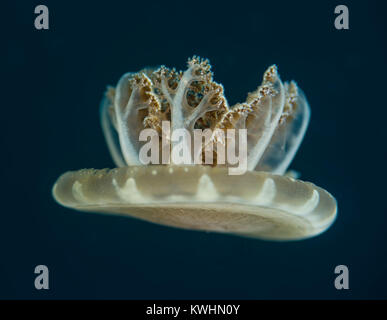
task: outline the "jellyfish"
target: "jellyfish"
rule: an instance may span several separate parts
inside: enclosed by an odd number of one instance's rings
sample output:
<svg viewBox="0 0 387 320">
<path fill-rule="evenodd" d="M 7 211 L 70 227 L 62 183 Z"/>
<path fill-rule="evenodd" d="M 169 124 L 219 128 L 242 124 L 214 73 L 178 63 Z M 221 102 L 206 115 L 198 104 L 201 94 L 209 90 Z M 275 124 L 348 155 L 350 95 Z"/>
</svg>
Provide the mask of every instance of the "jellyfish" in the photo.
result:
<svg viewBox="0 0 387 320">
<path fill-rule="evenodd" d="M 147 68 L 135 73 L 127 73 L 122 76 L 115 87 L 108 87 L 100 107 L 101 123 L 108 148 L 117 167 L 113 169 L 85 169 L 63 173 L 53 186 L 53 196 L 58 203 L 68 208 L 83 211 L 123 215 L 162 225 L 184 229 L 223 233 L 267 240 L 294 240 L 305 239 L 320 234 L 329 228 L 336 218 L 337 206 L 335 198 L 325 190 L 309 182 L 302 181 L 288 168 L 304 137 L 310 117 L 310 109 L 304 94 L 294 81 L 282 82 L 276 66 L 270 66 L 264 74 L 262 82 L 255 91 L 249 93 L 245 102 L 230 107 L 225 97 L 223 86 L 214 81 L 209 60 L 195 56 L 188 60 L 187 70 L 183 72 L 163 66 L 156 68 Z M 237 164 L 224 161 L 231 147 L 239 146 L 244 156 L 245 171 L 234 175 L 230 170 Z M 198 130 L 210 132 L 204 143 L 192 151 L 192 140 Z M 176 147 L 182 147 L 190 151 L 188 162 L 178 162 L 172 155 Z M 183 130 L 187 134 L 177 141 L 171 137 L 178 130 Z M 140 137 L 145 131 L 153 133 L 145 141 Z M 151 150 L 153 154 L 153 161 L 143 161 Z M 228 135 L 229 130 L 241 132 L 238 136 Z M 145 153 L 144 147 L 150 140 L 154 142 Z M 212 161 L 206 162 L 206 155 Z M 168 130 L 163 126 L 169 124 Z"/>
</svg>

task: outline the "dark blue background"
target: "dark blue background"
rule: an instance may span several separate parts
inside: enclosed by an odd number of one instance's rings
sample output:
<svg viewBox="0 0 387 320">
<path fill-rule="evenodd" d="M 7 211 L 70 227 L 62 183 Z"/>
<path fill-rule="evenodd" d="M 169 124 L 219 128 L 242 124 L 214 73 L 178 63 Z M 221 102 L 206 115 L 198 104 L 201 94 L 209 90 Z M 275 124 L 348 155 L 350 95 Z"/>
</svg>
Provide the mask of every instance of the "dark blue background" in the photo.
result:
<svg viewBox="0 0 387 320">
<path fill-rule="evenodd" d="M 2 77 L 1 156 L 0 269 L 0 298 L 185 298 L 310 299 L 387 298 L 387 262 L 386 237 L 387 217 L 385 188 L 386 142 L 386 29 L 385 8 L 381 2 L 291 1 L 211 2 L 197 1 L 130 1 L 109 1 L 15 1 L 2 5 L 1 72 Z M 266 67 L 276 62 L 283 80 L 295 79 L 307 95 L 312 111 L 311 123 L 303 143 L 291 167 L 301 172 L 304 180 L 312 181 L 335 195 L 339 206 L 338 220 L 327 232 L 313 239 L 298 242 L 278 243 L 174 229 L 151 224 L 129 218 L 76 212 L 59 206 L 51 196 L 52 185 L 62 172 L 83 168 L 113 167 L 100 127 L 98 108 L 106 84 L 114 84 L 124 72 L 162 64 L 183 70 L 187 58 L 195 54 L 209 58 L 213 66 L 216 80 L 224 85 L 227 98 L 231 104 L 244 99 L 247 92 L 256 88 Z M 46 264 L 50 271 L 50 291 L 34 290 L 34 266 Z M 34 28 L 34 7 L 45 3 L 50 11 L 50 30 L 39 31 Z M 346 3 L 350 13 L 350 30 L 337 31 L 334 27 L 334 7 Z M 333 284 L 335 265 L 347 264 L 350 274 L 350 290 L 336 290 Z"/>
</svg>

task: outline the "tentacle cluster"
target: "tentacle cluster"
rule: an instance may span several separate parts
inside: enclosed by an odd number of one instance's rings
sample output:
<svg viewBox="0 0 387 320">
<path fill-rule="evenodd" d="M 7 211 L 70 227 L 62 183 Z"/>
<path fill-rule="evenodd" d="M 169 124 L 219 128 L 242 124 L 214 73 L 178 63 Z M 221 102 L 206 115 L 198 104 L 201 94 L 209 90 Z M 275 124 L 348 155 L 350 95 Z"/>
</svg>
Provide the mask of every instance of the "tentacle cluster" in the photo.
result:
<svg viewBox="0 0 387 320">
<path fill-rule="evenodd" d="M 270 66 L 264 74 L 262 84 L 253 92 L 249 93 L 245 102 L 229 107 L 224 94 L 223 86 L 214 81 L 209 60 L 194 56 L 188 60 L 188 69 L 184 72 L 162 66 L 156 69 L 144 69 L 137 73 L 128 73 L 123 75 L 115 88 L 108 88 L 102 107 L 102 119 L 104 131 L 109 146 L 117 165 L 140 165 L 138 154 L 140 146 L 139 141 L 139 132 L 147 128 L 156 129 L 162 139 L 162 121 L 171 121 L 171 130 L 184 129 L 191 133 L 196 129 L 211 129 L 213 133 L 211 140 L 214 144 L 221 143 L 226 147 L 229 142 L 226 135 L 220 134 L 228 129 L 247 129 L 248 170 L 258 169 L 283 174 L 301 142 L 309 120 L 309 108 L 305 98 L 294 82 L 282 84 L 276 65 Z M 216 151 L 215 147 L 213 156 L 216 162 Z"/>
</svg>

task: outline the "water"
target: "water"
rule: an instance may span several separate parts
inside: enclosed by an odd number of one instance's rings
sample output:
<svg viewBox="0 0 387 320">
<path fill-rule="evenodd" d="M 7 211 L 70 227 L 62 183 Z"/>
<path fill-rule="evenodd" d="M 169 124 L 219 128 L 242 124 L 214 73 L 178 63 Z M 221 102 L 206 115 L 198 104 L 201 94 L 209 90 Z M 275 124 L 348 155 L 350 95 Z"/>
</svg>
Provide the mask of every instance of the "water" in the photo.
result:
<svg viewBox="0 0 387 320">
<path fill-rule="evenodd" d="M 46 2 L 50 13 L 50 30 L 34 30 L 34 1 L 5 5 L 2 56 L 3 101 L 1 186 L 3 202 L 0 221 L 1 259 L 1 298 L 247 298 L 255 299 L 322 298 L 336 299 L 359 298 L 387 298 L 386 213 L 384 202 L 385 127 L 386 111 L 383 95 L 386 64 L 386 24 L 381 3 L 348 4 L 350 15 L 349 30 L 334 29 L 334 2 L 258 3 L 251 5 L 241 3 L 188 5 L 178 2 L 88 4 L 76 2 Z M 213 66 L 216 81 L 223 84 L 230 104 L 240 101 L 260 83 L 263 72 L 271 64 L 276 63 L 283 80 L 295 79 L 307 96 L 312 112 L 310 127 L 291 167 L 301 173 L 301 179 L 311 181 L 332 193 L 338 200 L 339 211 L 336 223 L 325 233 L 313 239 L 298 242 L 274 243 L 222 235 L 193 232 L 162 227 L 128 218 L 75 212 L 56 205 L 51 195 L 51 188 L 57 177 L 66 170 L 113 167 L 113 163 L 106 147 L 99 121 L 98 107 L 107 84 L 114 85 L 122 73 L 162 64 L 184 70 L 187 57 L 195 54 L 209 58 Z M 40 264 L 47 265 L 50 271 L 50 291 L 35 291 L 33 269 Z M 334 286 L 334 268 L 340 264 L 348 265 L 350 290 L 336 290 Z"/>
</svg>

